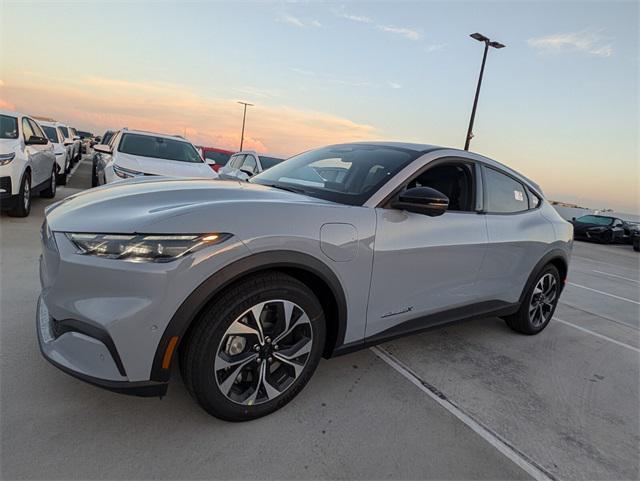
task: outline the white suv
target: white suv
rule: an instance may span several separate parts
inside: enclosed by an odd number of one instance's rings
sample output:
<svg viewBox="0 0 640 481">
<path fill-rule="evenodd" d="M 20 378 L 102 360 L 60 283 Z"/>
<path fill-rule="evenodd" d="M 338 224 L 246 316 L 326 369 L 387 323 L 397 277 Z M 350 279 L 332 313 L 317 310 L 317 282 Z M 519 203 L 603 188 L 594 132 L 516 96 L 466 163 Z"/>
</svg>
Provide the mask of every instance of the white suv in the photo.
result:
<svg viewBox="0 0 640 481">
<path fill-rule="evenodd" d="M 58 125 L 61 129 L 64 135 L 65 139 L 65 143 L 69 148 L 71 162 L 74 163 L 80 160 L 82 155 L 81 148 L 81 140 L 75 129 L 67 126 L 59 122 Z"/>
<path fill-rule="evenodd" d="M 44 132 L 50 141 L 52 143 L 57 165 L 57 183 L 60 185 L 66 185 L 67 177 L 71 167 L 71 161 L 72 155 L 70 155 L 69 146 L 72 144 L 65 140 L 64 134 L 60 126 L 57 122 L 39 120 L 39 122 Z"/>
<path fill-rule="evenodd" d="M 193 144 L 181 137 L 133 130 L 129 130 L 125 128 L 118 132 L 112 139 L 108 145 L 100 144 L 94 146 L 94 150 L 103 156 L 104 168 L 104 175 L 99 178 L 99 183 L 110 183 L 118 180 L 145 175 L 192 178 L 203 178 L 214 179 L 219 176 L 202 158 Z"/>
<path fill-rule="evenodd" d="M 242 151 L 233 155 L 225 165 L 220 169 L 219 174 L 221 179 L 247 180 L 253 176 L 258 174 L 283 161 L 283 159 L 261 155 L 254 151 Z"/>
<path fill-rule="evenodd" d="M 53 198 L 56 192 L 56 162 L 52 144 L 47 138 L 38 123 L 32 118 L 13 111 L 0 110 L 0 204 L 3 210 L 8 210 L 9 215 L 19 217 L 25 217 L 30 213 L 32 193 L 39 192 L 42 197 Z"/>
</svg>

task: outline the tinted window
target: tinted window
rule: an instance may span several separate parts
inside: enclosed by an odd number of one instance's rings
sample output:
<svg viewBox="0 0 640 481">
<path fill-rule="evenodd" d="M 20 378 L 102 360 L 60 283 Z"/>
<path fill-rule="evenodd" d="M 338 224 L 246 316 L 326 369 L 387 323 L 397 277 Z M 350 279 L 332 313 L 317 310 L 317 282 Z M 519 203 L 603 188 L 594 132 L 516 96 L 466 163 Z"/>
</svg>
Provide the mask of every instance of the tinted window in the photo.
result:
<svg viewBox="0 0 640 481">
<path fill-rule="evenodd" d="M 512 213 L 524 211 L 528 209 L 528 198 L 523 185 L 519 182 L 508 176 L 490 168 L 484 168 L 484 178 L 486 185 L 486 210 L 490 213 Z"/>
<path fill-rule="evenodd" d="M 241 169 L 252 173 L 255 173 L 257 165 L 256 158 L 252 155 L 246 155 L 245 159 L 242 165 Z"/>
<path fill-rule="evenodd" d="M 57 131 L 55 127 L 47 126 L 42 125 L 42 128 L 47 136 L 51 142 L 57 143 L 58 141 L 57 135 Z"/>
<path fill-rule="evenodd" d="M 63 126 L 59 126 L 59 127 L 62 131 L 65 137 L 65 138 L 69 138 L 69 132 L 67 127 Z"/>
<path fill-rule="evenodd" d="M 237 155 L 232 158 L 232 159 L 230 163 L 230 167 L 234 169 L 239 169 L 245 157 L 245 155 Z"/>
<path fill-rule="evenodd" d="M 205 159 L 211 160 L 215 161 L 216 165 L 224 166 L 229 161 L 230 155 L 224 153 L 213 151 L 206 151 L 204 154 Z"/>
<path fill-rule="evenodd" d="M 135 155 L 154 158 L 177 161 L 195 163 L 202 163 L 202 160 L 194 146 L 187 142 L 175 139 L 139 134 L 127 133 L 122 136 L 118 149 L 120 152 Z"/>
<path fill-rule="evenodd" d="M 0 138 L 5 139 L 18 139 L 18 126 L 17 119 L 18 118 L 4 115 L 0 115 Z"/>
<path fill-rule="evenodd" d="M 24 140 L 28 140 L 30 137 L 35 135 L 35 134 L 30 124 L 26 118 L 22 118 L 22 124 L 23 134 Z"/>
<path fill-rule="evenodd" d="M 472 172 L 468 164 L 461 163 L 448 163 L 432 166 L 408 183 L 407 188 L 418 187 L 430 187 L 444 194 L 449 200 L 448 210 L 455 211 L 474 211 L 476 202 L 474 195 L 474 180 Z"/>
<path fill-rule="evenodd" d="M 74 137 L 78 135 L 76 130 L 70 126 L 69 131 L 73 137 Z"/>
<path fill-rule="evenodd" d="M 264 156 L 260 156 L 260 162 L 263 169 L 264 170 L 268 169 L 282 162 L 284 160 L 282 159 Z"/>
<path fill-rule="evenodd" d="M 46 138 L 44 133 L 40 127 L 38 123 L 31 119 L 28 119 L 33 131 L 35 135 L 42 138 Z"/>
<path fill-rule="evenodd" d="M 576 219 L 577 222 L 594 224 L 599 225 L 608 226 L 612 224 L 615 218 L 603 216 L 586 215 Z"/>
<path fill-rule="evenodd" d="M 401 169 L 417 157 L 421 153 L 399 148 L 362 144 L 343 145 L 327 147 L 302 153 L 276 165 L 253 178 L 251 182 L 293 188 L 311 196 L 351 205 L 361 205 L 375 192 Z M 322 174 L 330 170 L 334 172 L 325 178 Z"/>
<path fill-rule="evenodd" d="M 114 133 L 110 131 L 107 131 L 103 136 L 101 140 L 101 143 L 104 144 L 108 144 L 111 139 L 112 138 Z"/>
</svg>

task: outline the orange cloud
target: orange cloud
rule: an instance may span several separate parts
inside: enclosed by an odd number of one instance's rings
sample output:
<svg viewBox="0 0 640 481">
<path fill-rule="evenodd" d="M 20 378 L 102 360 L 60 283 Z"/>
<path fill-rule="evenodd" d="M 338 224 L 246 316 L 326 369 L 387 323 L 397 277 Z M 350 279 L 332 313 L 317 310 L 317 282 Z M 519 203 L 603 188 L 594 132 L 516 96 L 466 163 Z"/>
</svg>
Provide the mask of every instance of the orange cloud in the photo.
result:
<svg viewBox="0 0 640 481">
<path fill-rule="evenodd" d="M 0 109 L 15 110 L 15 105 L 1 98 L 0 99 Z"/>
<path fill-rule="evenodd" d="M 220 98 L 205 98 L 182 86 L 164 83 L 145 83 L 91 76 L 70 80 L 39 78 L 31 73 L 23 73 L 22 78 L 6 79 L 3 91 L 21 111 L 55 118 L 84 130 L 100 132 L 109 129 L 125 127 L 174 134 L 184 134 L 196 144 L 211 145 L 235 150 L 239 148 L 242 117 L 242 110 L 235 100 Z M 244 147 L 262 152 L 287 156 L 317 146 L 333 143 L 371 139 L 376 137 L 376 129 L 370 125 L 360 124 L 344 118 L 325 113 L 300 110 L 284 106 L 256 106 L 248 109 Z"/>
</svg>

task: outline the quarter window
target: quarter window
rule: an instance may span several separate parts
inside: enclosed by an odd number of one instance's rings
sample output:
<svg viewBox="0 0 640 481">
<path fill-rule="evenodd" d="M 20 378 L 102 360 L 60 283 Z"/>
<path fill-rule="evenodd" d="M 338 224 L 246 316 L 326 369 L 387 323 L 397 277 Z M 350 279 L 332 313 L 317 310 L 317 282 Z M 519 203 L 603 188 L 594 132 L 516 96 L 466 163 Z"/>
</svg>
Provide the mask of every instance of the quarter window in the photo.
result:
<svg viewBox="0 0 640 481">
<path fill-rule="evenodd" d="M 529 209 L 528 196 L 523 185 L 509 176 L 503 174 L 492 168 L 484 168 L 484 179 L 486 187 L 486 211 L 489 213 L 513 213 L 525 211 Z"/>
<path fill-rule="evenodd" d="M 35 136 L 35 134 L 27 118 L 23 118 L 22 121 L 23 137 L 25 141 L 28 141 L 31 136 Z"/>
<path fill-rule="evenodd" d="M 30 119 L 28 119 L 33 131 L 35 135 L 41 138 L 46 138 L 44 133 L 40 127 L 34 120 Z"/>
</svg>

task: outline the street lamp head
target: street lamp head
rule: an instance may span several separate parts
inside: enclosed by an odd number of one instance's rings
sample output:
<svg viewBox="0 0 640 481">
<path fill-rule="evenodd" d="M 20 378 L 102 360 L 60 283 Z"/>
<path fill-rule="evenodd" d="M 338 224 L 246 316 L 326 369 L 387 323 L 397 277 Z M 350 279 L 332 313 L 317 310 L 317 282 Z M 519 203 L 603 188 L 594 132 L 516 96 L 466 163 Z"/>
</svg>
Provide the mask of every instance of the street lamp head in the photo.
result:
<svg viewBox="0 0 640 481">
<path fill-rule="evenodd" d="M 236 102 L 242 105 L 249 106 L 254 106 L 254 104 L 249 103 L 241 101 L 238 101 Z"/>
<path fill-rule="evenodd" d="M 493 42 L 489 42 L 489 45 L 494 48 L 499 49 L 504 48 L 505 46 L 505 45 L 495 41 L 491 41 Z"/>
<path fill-rule="evenodd" d="M 483 35 L 479 33 L 470 34 L 470 37 L 474 38 L 475 40 L 482 41 L 482 42 L 489 41 L 489 38 L 488 38 Z"/>
</svg>

